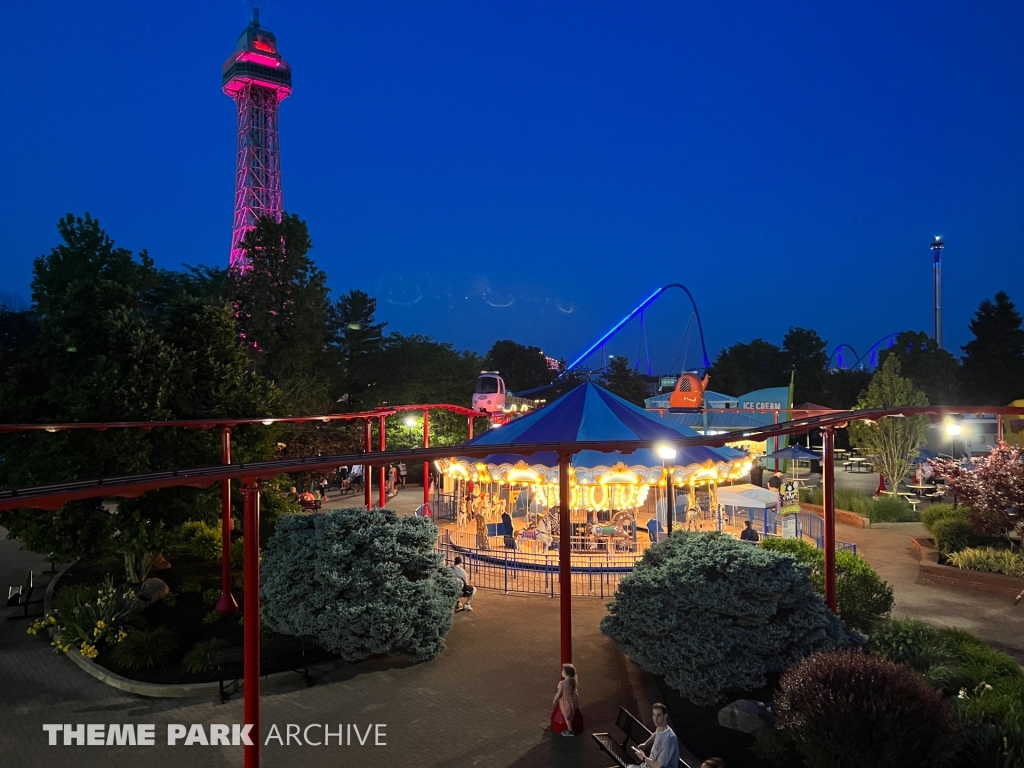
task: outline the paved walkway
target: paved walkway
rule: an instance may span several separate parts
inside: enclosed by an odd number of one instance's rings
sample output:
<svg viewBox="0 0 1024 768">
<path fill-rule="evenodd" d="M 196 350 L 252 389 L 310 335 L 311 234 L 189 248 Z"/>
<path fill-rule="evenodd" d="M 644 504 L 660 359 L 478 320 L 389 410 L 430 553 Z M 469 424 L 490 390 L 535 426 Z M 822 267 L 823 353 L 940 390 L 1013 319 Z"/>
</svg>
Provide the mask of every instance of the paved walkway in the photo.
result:
<svg viewBox="0 0 1024 768">
<path fill-rule="evenodd" d="M 908 540 L 912 535 L 927 535 L 923 525 L 910 522 L 892 527 L 863 529 L 837 524 L 837 539 L 857 543 L 859 554 L 893 587 L 896 600 L 893 613 L 897 616 L 910 616 L 943 626 L 957 626 L 968 630 L 988 642 L 1024 662 L 1024 605 L 1014 607 L 1012 598 L 971 589 L 932 584 L 918 580 L 918 562 Z"/>
</svg>

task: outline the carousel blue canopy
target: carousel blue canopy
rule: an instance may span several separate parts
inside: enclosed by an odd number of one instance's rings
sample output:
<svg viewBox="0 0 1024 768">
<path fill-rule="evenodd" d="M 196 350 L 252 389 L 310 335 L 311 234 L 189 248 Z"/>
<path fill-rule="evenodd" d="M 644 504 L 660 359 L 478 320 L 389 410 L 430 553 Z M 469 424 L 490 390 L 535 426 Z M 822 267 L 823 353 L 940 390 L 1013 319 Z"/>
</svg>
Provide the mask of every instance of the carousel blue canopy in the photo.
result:
<svg viewBox="0 0 1024 768">
<path fill-rule="evenodd" d="M 673 440 L 699 436 L 693 429 L 671 423 L 632 404 L 604 389 L 589 382 L 578 387 L 550 405 L 501 427 L 490 430 L 466 444 L 476 446 L 528 446 L 555 442 L 570 443 L 579 441 L 630 440 L 671 444 Z M 674 484 L 685 484 L 698 475 L 711 479 L 735 478 L 749 470 L 746 453 L 729 448 L 715 448 L 703 446 L 678 447 L 676 459 L 664 462 L 650 448 L 639 448 L 631 453 L 584 450 L 573 455 L 572 464 L 577 483 L 597 482 L 607 473 L 627 471 L 635 475 L 642 484 L 654 484 L 662 478 L 664 465 L 672 469 Z M 499 482 L 521 482 L 534 475 L 541 482 L 557 482 L 557 452 L 543 451 L 531 454 L 507 452 L 496 453 L 481 459 L 460 458 L 441 463 L 443 471 L 457 467 L 455 474 L 477 474 L 483 471 L 489 478 Z"/>
</svg>

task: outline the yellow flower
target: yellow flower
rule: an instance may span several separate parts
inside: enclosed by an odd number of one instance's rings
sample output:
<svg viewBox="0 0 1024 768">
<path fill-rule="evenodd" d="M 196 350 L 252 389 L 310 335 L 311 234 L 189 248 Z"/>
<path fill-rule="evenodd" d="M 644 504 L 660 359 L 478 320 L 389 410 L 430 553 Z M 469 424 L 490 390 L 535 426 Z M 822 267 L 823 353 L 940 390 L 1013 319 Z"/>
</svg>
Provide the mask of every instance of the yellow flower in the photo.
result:
<svg viewBox="0 0 1024 768">
<path fill-rule="evenodd" d="M 106 627 L 106 623 L 101 618 L 97 623 L 96 627 L 101 630 Z"/>
</svg>

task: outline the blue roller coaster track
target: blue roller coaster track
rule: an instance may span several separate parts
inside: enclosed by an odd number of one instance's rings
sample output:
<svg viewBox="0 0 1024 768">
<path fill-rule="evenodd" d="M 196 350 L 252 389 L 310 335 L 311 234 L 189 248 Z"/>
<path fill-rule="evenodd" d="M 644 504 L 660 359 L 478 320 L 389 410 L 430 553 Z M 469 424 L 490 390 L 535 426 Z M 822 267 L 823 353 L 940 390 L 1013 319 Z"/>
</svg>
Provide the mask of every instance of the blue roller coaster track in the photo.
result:
<svg viewBox="0 0 1024 768">
<path fill-rule="evenodd" d="M 889 349 L 893 347 L 898 334 L 889 334 L 876 342 L 865 354 L 861 355 L 849 344 L 841 343 L 835 347 L 829 358 L 829 369 L 855 370 L 861 368 L 870 369 L 878 365 L 878 354 L 881 349 Z M 844 350 L 848 351 L 851 357 L 848 359 L 844 354 Z"/>
<path fill-rule="evenodd" d="M 678 288 L 685 292 L 691 303 L 696 318 L 698 331 L 701 345 L 702 365 L 705 369 L 710 367 L 699 311 L 693 296 L 685 286 L 677 283 L 663 286 L 652 293 L 639 305 L 624 317 L 585 351 L 568 365 L 562 375 L 563 377 L 578 367 L 591 355 L 615 335 L 636 316 L 640 315 L 643 324 L 643 311 L 670 288 Z"/>
</svg>

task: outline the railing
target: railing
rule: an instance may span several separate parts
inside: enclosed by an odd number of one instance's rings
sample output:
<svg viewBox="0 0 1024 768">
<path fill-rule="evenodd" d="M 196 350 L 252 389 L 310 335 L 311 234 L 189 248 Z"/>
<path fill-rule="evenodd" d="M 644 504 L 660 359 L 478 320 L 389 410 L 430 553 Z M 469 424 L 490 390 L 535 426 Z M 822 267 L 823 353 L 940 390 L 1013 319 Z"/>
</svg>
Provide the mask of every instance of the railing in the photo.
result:
<svg viewBox="0 0 1024 768">
<path fill-rule="evenodd" d="M 478 547 L 477 535 L 440 529 L 437 549 L 445 558 L 446 564 L 451 564 L 456 554 L 461 556 L 471 583 L 479 587 L 517 593 L 546 594 L 553 597 L 560 594 L 558 577 L 559 567 L 557 552 L 532 552 L 498 546 L 491 548 Z M 593 552 L 584 550 L 572 552 L 572 595 L 577 596 L 611 597 L 616 591 L 620 578 L 631 573 L 642 553 Z"/>
</svg>

